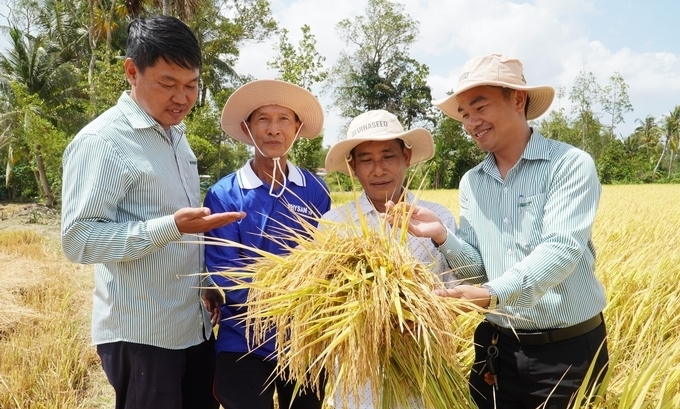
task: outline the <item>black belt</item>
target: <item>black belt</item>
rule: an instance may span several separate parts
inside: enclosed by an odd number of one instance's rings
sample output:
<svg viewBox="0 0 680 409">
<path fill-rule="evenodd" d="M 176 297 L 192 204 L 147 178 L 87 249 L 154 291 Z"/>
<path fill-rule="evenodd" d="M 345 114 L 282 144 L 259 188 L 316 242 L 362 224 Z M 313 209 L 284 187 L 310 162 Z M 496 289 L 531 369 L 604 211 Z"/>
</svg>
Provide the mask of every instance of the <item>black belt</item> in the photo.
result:
<svg viewBox="0 0 680 409">
<path fill-rule="evenodd" d="M 544 345 L 550 343 L 561 341 L 576 337 L 587 333 L 598 327 L 603 321 L 602 312 L 590 319 L 569 327 L 551 330 L 526 332 L 519 332 L 523 330 L 512 331 L 512 329 L 502 327 L 488 321 L 487 322 L 497 330 L 502 333 L 518 339 L 521 345 Z"/>
</svg>

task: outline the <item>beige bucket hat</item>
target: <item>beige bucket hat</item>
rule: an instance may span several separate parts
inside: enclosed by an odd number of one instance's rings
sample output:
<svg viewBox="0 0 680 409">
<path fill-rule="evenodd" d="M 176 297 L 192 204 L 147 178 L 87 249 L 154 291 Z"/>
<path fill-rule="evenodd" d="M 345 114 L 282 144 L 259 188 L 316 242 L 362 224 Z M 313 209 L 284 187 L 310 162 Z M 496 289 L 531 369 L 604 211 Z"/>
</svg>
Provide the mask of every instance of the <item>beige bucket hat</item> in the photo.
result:
<svg viewBox="0 0 680 409">
<path fill-rule="evenodd" d="M 432 101 L 432 104 L 441 109 L 444 113 L 452 118 L 462 122 L 462 116 L 458 111 L 458 106 L 457 96 L 461 93 L 475 87 L 482 86 L 496 86 L 527 91 L 529 102 L 527 114 L 527 120 L 537 119 L 551 106 L 555 92 L 551 86 L 527 86 L 523 71 L 523 66 L 519 59 L 500 54 L 491 54 L 470 59 L 464 66 L 455 92 L 446 98 Z"/>
<path fill-rule="evenodd" d="M 241 130 L 241 123 L 247 120 L 251 113 L 262 106 L 273 105 L 281 106 L 290 109 L 295 112 L 303 124 L 298 136 L 308 138 L 315 138 L 321 134 L 324 122 L 323 109 L 315 96 L 305 89 L 289 82 L 270 79 L 261 79 L 245 84 L 238 88 L 229 98 L 224 106 L 221 118 L 221 127 L 230 137 L 253 146 L 252 138 Z"/>
<path fill-rule="evenodd" d="M 327 172 L 336 171 L 349 174 L 347 163 L 351 160 L 350 152 L 358 145 L 367 141 L 383 141 L 395 139 L 401 139 L 407 147 L 412 150 L 411 159 L 411 165 L 430 159 L 434 154 L 434 141 L 430 132 L 422 128 L 416 128 L 405 131 L 396 116 L 384 110 L 373 110 L 364 113 L 353 119 L 348 128 L 346 138 L 337 142 L 329 151 L 326 157 L 325 164 Z"/>
</svg>

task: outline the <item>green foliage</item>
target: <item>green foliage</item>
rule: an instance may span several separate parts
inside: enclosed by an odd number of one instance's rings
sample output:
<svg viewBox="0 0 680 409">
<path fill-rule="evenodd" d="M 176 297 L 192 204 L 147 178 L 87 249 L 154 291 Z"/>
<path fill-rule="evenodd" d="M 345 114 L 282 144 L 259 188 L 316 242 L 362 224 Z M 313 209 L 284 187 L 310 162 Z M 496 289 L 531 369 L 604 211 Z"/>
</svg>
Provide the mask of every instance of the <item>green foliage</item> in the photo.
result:
<svg viewBox="0 0 680 409">
<path fill-rule="evenodd" d="M 244 165 L 249 156 L 244 144 L 231 142 L 231 139 L 225 140 L 224 133 L 221 129 L 218 121 L 220 112 L 210 106 L 195 107 L 191 114 L 184 120 L 187 127 L 187 138 L 198 160 L 198 172 L 202 175 L 210 175 L 215 181 L 227 174 L 231 173 Z"/>
<path fill-rule="evenodd" d="M 316 49 L 316 40 L 308 25 L 303 25 L 301 29 L 303 36 L 298 45 L 297 49 L 288 41 L 288 29 L 282 29 L 280 35 L 279 50 L 279 54 L 274 60 L 267 63 L 270 68 L 276 69 L 279 74 L 278 78 L 282 80 L 290 82 L 311 91 L 313 85 L 325 81 L 328 76 L 328 71 L 324 68 L 323 63 L 326 58 L 318 53 Z"/>
<path fill-rule="evenodd" d="M 611 116 L 611 120 L 609 128 L 609 132 L 614 135 L 615 126 L 623 121 L 623 116 L 625 113 L 633 111 L 633 107 L 630 101 L 627 93 L 628 87 L 624 80 L 619 72 L 615 72 L 609 79 L 609 84 L 601 90 L 600 98 L 603 109 Z"/>
<path fill-rule="evenodd" d="M 331 192 L 349 192 L 353 190 L 353 183 L 357 185 L 358 181 L 353 182 L 351 177 L 343 173 L 339 172 L 331 172 L 323 178 Z"/>
<path fill-rule="evenodd" d="M 277 25 L 271 14 L 270 6 L 268 0 L 200 0 L 200 6 L 195 9 L 192 18 L 187 21 L 188 25 L 194 30 L 199 40 L 203 55 L 202 86 L 197 105 L 202 106 L 209 103 L 209 94 L 216 95 L 233 85 L 234 81 L 239 82 L 239 75 L 233 68 L 239 56 L 239 49 L 245 41 L 262 41 L 270 36 L 276 30 Z"/>
<path fill-rule="evenodd" d="M 346 45 L 330 73 L 324 69 L 325 58 L 316 51 L 316 40 L 307 24 L 302 26 L 300 42 L 291 45 L 287 28 L 278 29 L 268 0 L 193 0 L 188 2 L 168 1 L 168 12 L 182 17 L 194 29 L 202 47 L 204 59 L 199 98 L 191 114 L 186 118 L 188 139 L 199 159 L 199 171 L 215 180 L 238 169 L 252 156 L 247 146 L 226 137 L 218 125 L 222 107 L 235 88 L 254 79 L 247 73 L 236 73 L 234 68 L 245 41 L 262 41 L 274 33 L 279 33 L 278 56 L 268 63 L 282 78 L 310 90 L 320 84 L 333 95 L 335 108 L 348 119 L 370 109 L 385 109 L 396 114 L 406 129 L 421 125 L 433 131 L 437 159 L 409 173 L 414 183 L 433 188 L 456 188 L 464 172 L 477 164 L 485 156 L 454 121 L 444 117 L 430 105 L 429 68 L 409 56 L 418 32 L 419 23 L 411 18 L 400 3 L 383 0 L 369 0 L 364 13 L 356 18 L 342 20 L 335 28 Z M 127 6 L 143 6 L 143 13 L 164 12 L 159 1 L 138 0 L 126 3 L 101 0 L 9 0 L 10 15 L 4 37 L 9 47 L 0 54 L 0 164 L 6 171 L 0 174 L 0 197 L 16 200 L 58 200 L 61 183 L 61 158 L 65 145 L 85 124 L 115 104 L 123 91 L 129 88 L 123 69 L 127 25 L 131 17 Z M 680 182 L 678 151 L 680 144 L 680 106 L 658 119 L 651 116 L 637 120 L 637 129 L 628 136 L 616 135 L 615 128 L 632 108 L 627 94 L 628 86 L 618 71 L 602 87 L 591 73 L 581 72 L 568 96 L 574 109 L 568 114 L 561 108 L 532 125 L 546 136 L 581 148 L 593 155 L 603 183 Z M 292 162 L 312 171 L 322 167 L 326 152 L 321 138 L 297 140 L 290 153 Z M 332 174 L 325 177 L 331 190 L 351 190 L 351 179 L 346 175 Z"/>
<path fill-rule="evenodd" d="M 418 23 L 405 13 L 403 5 L 385 0 L 369 0 L 364 14 L 352 19 L 344 19 L 335 26 L 340 36 L 351 49 L 341 51 L 338 61 L 331 71 L 327 88 L 334 87 L 331 91 L 334 99 L 334 106 L 338 108 L 343 117 L 350 119 L 368 110 L 384 109 L 395 114 L 407 129 L 419 123 L 434 124 L 432 108 L 430 104 L 431 91 L 426 81 L 430 68 L 409 57 L 410 48 L 417 37 Z"/>
<path fill-rule="evenodd" d="M 433 135 L 435 143 L 435 160 L 431 161 L 431 168 L 429 172 L 431 180 L 430 188 L 437 189 L 445 189 L 458 188 L 461 179 L 465 172 L 475 166 L 484 158 L 486 154 L 480 150 L 477 146 L 467 135 L 464 131 L 460 122 L 440 114 L 440 119 L 438 127 L 434 131 Z"/>
<path fill-rule="evenodd" d="M 288 32 L 285 28 L 280 32 L 279 55 L 266 64 L 279 72 L 278 79 L 284 80 L 300 86 L 310 91 L 313 85 L 323 82 L 328 77 L 328 71 L 323 68 L 324 57 L 319 54 L 316 49 L 316 40 L 309 27 L 305 24 L 301 29 L 303 36 L 296 49 L 288 40 Z M 323 167 L 325 155 L 322 148 L 323 134 L 314 139 L 302 138 L 296 140 L 290 152 L 292 161 L 298 166 L 315 173 L 316 169 Z"/>
</svg>

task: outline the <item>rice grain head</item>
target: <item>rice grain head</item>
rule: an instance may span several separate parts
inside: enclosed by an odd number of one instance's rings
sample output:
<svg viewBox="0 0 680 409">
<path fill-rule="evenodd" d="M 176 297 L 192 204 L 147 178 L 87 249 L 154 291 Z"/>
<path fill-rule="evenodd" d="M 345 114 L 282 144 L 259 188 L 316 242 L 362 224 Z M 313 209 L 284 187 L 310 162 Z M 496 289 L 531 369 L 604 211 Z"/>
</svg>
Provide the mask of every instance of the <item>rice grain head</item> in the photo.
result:
<svg viewBox="0 0 680 409">
<path fill-rule="evenodd" d="M 277 374 L 297 382 L 301 388 L 318 392 L 324 375 L 328 381 L 327 397 L 339 392 L 346 406 L 350 396 L 357 402 L 367 381 L 371 383 L 375 406 L 386 408 L 414 402 L 428 408 L 469 408 L 466 372 L 457 359 L 457 351 L 471 346 L 466 334 L 459 334 L 456 317 L 475 307 L 466 301 L 436 296 L 432 290 L 445 286 L 427 267 L 414 258 L 406 245 L 408 234 L 404 228 L 393 228 L 383 220 L 378 229 L 370 228 L 364 217 L 358 225 L 319 220 L 320 228 L 315 228 L 311 220 L 299 219 L 304 231 L 287 231 L 287 239 L 295 243 L 286 256 L 275 255 L 237 243 L 216 239 L 209 244 L 230 245 L 253 251 L 260 256 L 244 267 L 226 270 L 220 273 L 238 283 L 235 288 L 248 288 L 247 312 L 242 315 L 253 348 L 265 341 L 277 327 L 276 344 Z M 409 216 L 403 207 L 396 206 L 390 215 L 394 226 L 404 227 Z"/>
</svg>

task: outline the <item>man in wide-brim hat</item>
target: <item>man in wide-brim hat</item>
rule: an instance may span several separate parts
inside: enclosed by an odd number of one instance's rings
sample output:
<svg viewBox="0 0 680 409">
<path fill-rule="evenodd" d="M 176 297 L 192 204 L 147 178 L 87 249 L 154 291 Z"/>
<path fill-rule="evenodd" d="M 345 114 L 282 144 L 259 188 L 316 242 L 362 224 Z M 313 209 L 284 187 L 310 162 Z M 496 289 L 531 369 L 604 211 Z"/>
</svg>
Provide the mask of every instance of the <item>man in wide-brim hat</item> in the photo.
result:
<svg viewBox="0 0 680 409">
<path fill-rule="evenodd" d="M 596 255 L 592 241 L 592 228 L 601 190 L 594 162 L 586 152 L 564 143 L 547 139 L 529 126 L 528 120 L 537 118 L 550 108 L 555 90 L 546 86 L 527 86 L 520 60 L 503 55 L 494 54 L 473 58 L 465 64 L 455 92 L 445 99 L 432 102 L 449 116 L 461 122 L 478 146 L 489 153 L 483 162 L 465 174 L 460 183 L 460 227 L 457 233 L 441 225 L 434 214 L 416 211 L 410 229 L 415 235 L 430 237 L 436 242 L 458 278 L 482 286 L 462 285 L 439 291 L 440 295 L 474 300 L 479 306 L 499 310 L 500 314 L 488 314 L 474 334 L 476 358 L 470 376 L 470 390 L 478 408 L 567 408 L 580 385 L 588 387 L 598 384 L 606 371 L 608 356 L 602 311 L 606 303 L 603 287 L 594 273 Z M 584 380 L 592 362 L 594 366 L 588 383 Z"/>
<path fill-rule="evenodd" d="M 416 197 L 404 187 L 407 168 L 434 157 L 434 144 L 432 135 L 426 129 L 418 128 L 405 131 L 395 115 L 383 110 L 374 110 L 362 114 L 353 119 L 347 131 L 347 137 L 333 145 L 327 155 L 325 164 L 327 171 L 337 171 L 356 177 L 364 190 L 357 200 L 335 208 L 324 215 L 323 219 L 335 222 L 348 223 L 353 226 L 361 225 L 361 219 L 365 220 L 373 229 L 379 229 L 381 214 L 385 212 L 387 203 L 415 203 Z M 431 239 L 409 235 L 407 245 L 415 258 L 431 268 L 432 273 L 436 275 L 446 284 L 450 284 L 450 272 L 445 258 L 438 252 Z M 357 402 L 352 398 L 345 399 L 337 393 L 334 397 L 336 409 L 369 409 L 374 407 L 374 398 L 371 392 L 371 384 L 364 385 L 362 398 Z M 429 210 L 452 231 L 456 230 L 455 218 L 447 208 L 439 204 L 418 199 L 418 205 Z M 413 409 L 423 406 L 417 396 L 399 407 Z M 345 400 L 349 401 L 347 407 L 342 405 Z"/>
<path fill-rule="evenodd" d="M 232 138 L 255 147 L 254 157 L 239 170 L 223 178 L 210 188 L 205 198 L 205 206 L 215 211 L 219 209 L 247 209 L 247 216 L 237 224 L 210 231 L 206 236 L 226 239 L 275 254 L 286 253 L 281 236 L 286 229 L 290 231 L 304 231 L 299 222 L 302 218 L 311 222 L 330 209 L 330 198 L 324 181 L 306 170 L 297 167 L 287 160 L 288 152 L 298 137 L 315 138 L 321 134 L 324 120 L 322 108 L 315 96 L 297 85 L 277 80 L 257 80 L 241 86 L 230 96 L 223 110 L 221 121 L 223 130 Z M 280 408 L 307 409 L 320 409 L 324 391 L 301 391 L 295 396 L 295 384 L 272 375 L 276 367 L 274 338 L 257 346 L 247 339 L 242 317 L 235 317 L 243 312 L 242 304 L 246 302 L 248 291 L 229 289 L 237 283 L 218 274 L 213 274 L 215 283 L 225 289 L 226 301 L 221 310 L 221 320 L 216 344 L 217 362 L 214 392 L 221 405 L 230 409 L 271 409 L 274 391 L 276 389 Z M 226 268 L 238 267 L 253 261 L 254 253 L 233 247 L 206 244 L 206 265 L 209 272 L 218 272 Z"/>
</svg>

